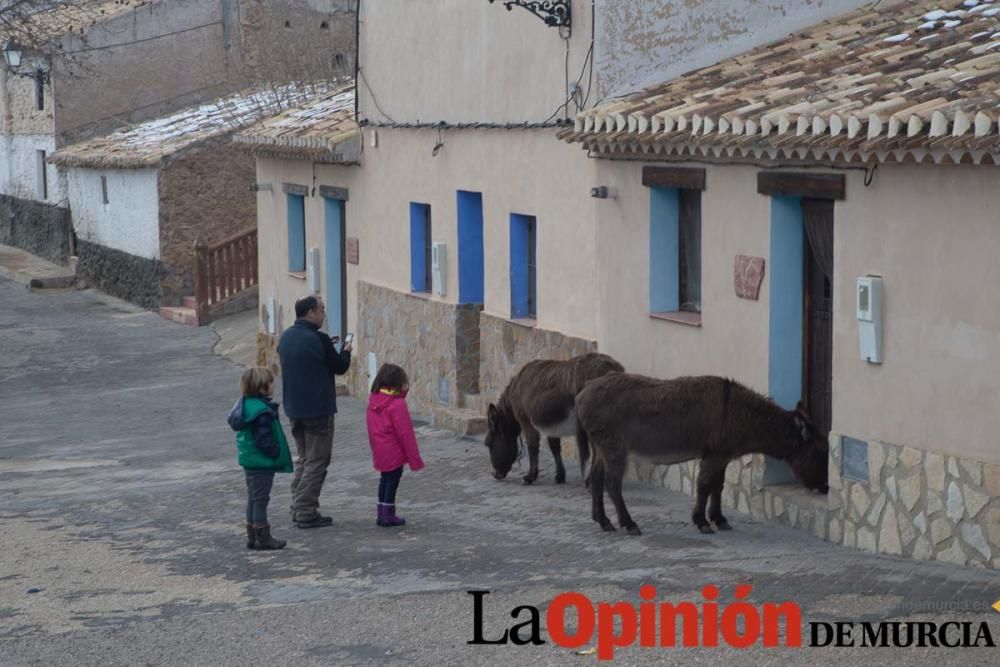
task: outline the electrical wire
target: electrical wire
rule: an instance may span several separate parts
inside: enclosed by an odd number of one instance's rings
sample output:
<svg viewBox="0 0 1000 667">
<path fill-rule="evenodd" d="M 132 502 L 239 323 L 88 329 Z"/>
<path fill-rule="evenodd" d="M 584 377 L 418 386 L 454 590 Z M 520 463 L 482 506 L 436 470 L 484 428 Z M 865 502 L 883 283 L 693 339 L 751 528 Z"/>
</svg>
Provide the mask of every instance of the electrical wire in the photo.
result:
<svg viewBox="0 0 1000 667">
<path fill-rule="evenodd" d="M 358 67 L 357 70 L 361 80 L 371 96 L 374 104 L 379 113 L 393 123 L 397 122 L 380 107 L 374 92 L 366 79 L 363 68 Z"/>
<path fill-rule="evenodd" d="M 222 25 L 223 21 L 212 22 L 167 33 L 155 35 L 150 37 L 131 41 L 99 46 L 82 48 L 74 51 L 62 51 L 61 53 L 67 55 L 104 50 L 148 42 L 215 26 Z"/>
</svg>

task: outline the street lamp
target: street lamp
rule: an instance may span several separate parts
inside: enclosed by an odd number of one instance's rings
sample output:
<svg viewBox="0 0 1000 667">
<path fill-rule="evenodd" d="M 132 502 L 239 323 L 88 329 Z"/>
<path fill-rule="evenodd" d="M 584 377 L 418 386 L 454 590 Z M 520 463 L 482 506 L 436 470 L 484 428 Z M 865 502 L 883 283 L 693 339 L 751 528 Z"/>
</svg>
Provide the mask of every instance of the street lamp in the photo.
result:
<svg viewBox="0 0 1000 667">
<path fill-rule="evenodd" d="M 11 40 L 8 40 L 3 47 L 3 53 L 4 59 L 9 68 L 16 71 L 21 65 L 23 53 L 21 47 Z"/>
</svg>

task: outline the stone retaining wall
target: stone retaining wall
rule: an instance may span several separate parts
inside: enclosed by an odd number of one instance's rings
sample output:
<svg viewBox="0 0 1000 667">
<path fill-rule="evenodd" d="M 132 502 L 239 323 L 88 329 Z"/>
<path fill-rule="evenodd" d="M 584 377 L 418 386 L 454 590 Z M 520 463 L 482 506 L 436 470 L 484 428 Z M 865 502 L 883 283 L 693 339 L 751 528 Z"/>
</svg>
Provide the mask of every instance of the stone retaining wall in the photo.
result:
<svg viewBox="0 0 1000 667">
<path fill-rule="evenodd" d="M 88 283 L 107 293 L 134 303 L 151 310 L 159 309 L 160 301 L 160 279 L 163 274 L 163 268 L 159 261 L 139 257 L 114 249 L 80 240 L 76 246 L 79 258 L 78 273 Z"/>
<path fill-rule="evenodd" d="M 63 265 L 67 265 L 71 252 L 72 223 L 69 209 L 7 195 L 0 195 L 0 244 L 16 247 L 53 262 Z"/>
</svg>

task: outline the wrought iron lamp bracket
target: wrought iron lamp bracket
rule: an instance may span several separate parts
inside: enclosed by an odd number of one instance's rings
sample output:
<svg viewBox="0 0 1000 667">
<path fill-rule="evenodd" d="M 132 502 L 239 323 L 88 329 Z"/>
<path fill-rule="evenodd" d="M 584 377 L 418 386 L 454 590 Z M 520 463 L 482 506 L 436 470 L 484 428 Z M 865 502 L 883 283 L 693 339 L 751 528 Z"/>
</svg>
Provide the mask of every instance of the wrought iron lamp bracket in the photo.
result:
<svg viewBox="0 0 1000 667">
<path fill-rule="evenodd" d="M 509 12 L 516 6 L 526 9 L 546 23 L 549 27 L 565 28 L 567 33 L 571 27 L 571 0 L 500 0 Z M 488 0 L 492 4 L 498 0 Z"/>
</svg>

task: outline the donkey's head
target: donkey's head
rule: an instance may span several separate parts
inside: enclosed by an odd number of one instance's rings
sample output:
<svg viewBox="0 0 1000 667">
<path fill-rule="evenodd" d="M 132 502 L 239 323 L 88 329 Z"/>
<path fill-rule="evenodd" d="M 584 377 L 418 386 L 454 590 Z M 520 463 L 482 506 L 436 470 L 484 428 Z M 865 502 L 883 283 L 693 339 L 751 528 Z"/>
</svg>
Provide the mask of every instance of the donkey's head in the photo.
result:
<svg viewBox="0 0 1000 667">
<path fill-rule="evenodd" d="M 791 449 L 787 461 L 799 480 L 808 488 L 825 494 L 829 492 L 828 481 L 828 471 L 829 453 L 828 434 L 821 433 L 808 416 L 800 402 L 792 413 L 794 445 Z"/>
<path fill-rule="evenodd" d="M 489 450 L 494 478 L 498 480 L 504 479 L 517 459 L 519 451 L 518 441 L 521 430 L 519 423 L 502 399 L 498 405 L 490 404 L 487 412 L 488 428 L 485 438 L 485 444 Z"/>
</svg>

